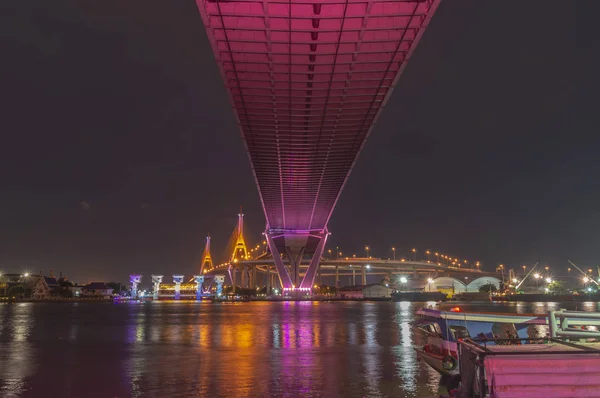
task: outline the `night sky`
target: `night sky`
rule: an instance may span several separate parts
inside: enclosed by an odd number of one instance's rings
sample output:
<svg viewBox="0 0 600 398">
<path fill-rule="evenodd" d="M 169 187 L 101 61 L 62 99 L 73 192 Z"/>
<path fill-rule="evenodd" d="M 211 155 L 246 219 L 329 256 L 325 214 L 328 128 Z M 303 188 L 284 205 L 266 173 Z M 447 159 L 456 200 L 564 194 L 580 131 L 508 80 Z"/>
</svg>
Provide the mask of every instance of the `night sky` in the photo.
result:
<svg viewBox="0 0 600 398">
<path fill-rule="evenodd" d="M 207 231 L 213 236 L 213 256 L 220 260 L 242 204 L 250 238 L 259 239 L 265 222 L 248 161 L 229 101 L 194 1 L 9 0 L 0 3 L 0 132 L 0 268 L 6 272 L 59 270 L 74 280 L 126 280 L 128 273 L 196 273 Z M 600 3 L 596 1 L 511 0 L 494 2 L 446 0 L 440 6 L 359 159 L 330 222 L 331 242 L 346 253 L 364 254 L 363 245 L 369 244 L 373 256 L 390 257 L 390 246 L 435 250 L 480 262 L 490 271 L 501 262 L 508 268 L 541 261 L 559 274 L 568 259 L 586 267 L 600 263 L 600 166 L 598 128 L 598 83 L 600 30 L 596 24 Z"/>
</svg>

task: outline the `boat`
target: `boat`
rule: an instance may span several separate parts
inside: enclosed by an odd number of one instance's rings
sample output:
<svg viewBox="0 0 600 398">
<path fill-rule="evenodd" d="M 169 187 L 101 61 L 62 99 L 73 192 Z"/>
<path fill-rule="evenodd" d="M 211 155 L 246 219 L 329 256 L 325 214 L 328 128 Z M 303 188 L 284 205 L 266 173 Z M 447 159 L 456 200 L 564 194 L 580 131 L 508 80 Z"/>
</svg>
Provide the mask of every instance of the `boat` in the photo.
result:
<svg viewBox="0 0 600 398">
<path fill-rule="evenodd" d="M 497 398 L 508 397 L 544 397 L 561 398 L 598 397 L 600 386 L 600 342 L 570 342 L 554 338 L 549 338 L 542 342 L 528 340 L 526 344 L 508 346 L 502 345 L 492 345 L 472 341 L 468 339 L 459 342 L 460 360 L 460 388 L 455 396 L 493 397 Z"/>
<path fill-rule="evenodd" d="M 453 307 L 448 311 L 444 311 L 426 308 L 416 311 L 421 318 L 412 325 L 426 334 L 426 344 L 421 347 L 415 347 L 418 359 L 422 360 L 442 375 L 455 375 L 459 374 L 458 363 L 458 342 L 467 339 L 475 341 L 484 341 L 488 344 L 507 344 L 507 340 L 512 340 L 522 338 L 537 338 L 539 333 L 538 325 L 547 325 L 546 317 L 533 314 L 522 314 L 475 312 L 464 312 L 458 307 Z"/>
</svg>

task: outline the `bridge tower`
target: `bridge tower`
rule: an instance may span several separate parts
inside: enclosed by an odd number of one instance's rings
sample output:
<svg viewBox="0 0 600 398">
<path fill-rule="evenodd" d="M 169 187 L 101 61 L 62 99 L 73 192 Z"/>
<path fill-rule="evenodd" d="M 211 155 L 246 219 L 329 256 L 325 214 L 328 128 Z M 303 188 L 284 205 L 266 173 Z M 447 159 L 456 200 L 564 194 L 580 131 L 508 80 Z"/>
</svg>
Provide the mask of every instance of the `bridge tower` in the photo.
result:
<svg viewBox="0 0 600 398">
<path fill-rule="evenodd" d="M 210 234 L 207 234 L 205 246 L 202 257 L 202 262 L 200 268 L 200 275 L 202 275 L 208 271 L 206 270 L 210 270 L 215 267 L 214 266 L 210 250 L 210 241 L 211 239 Z"/>
<path fill-rule="evenodd" d="M 242 207 L 240 207 L 240 212 L 238 215 L 238 222 L 235 230 L 234 231 L 234 243 L 233 250 L 231 258 L 231 262 L 241 259 L 248 259 L 248 252 L 245 240 L 243 234 L 243 219 L 244 215 L 242 211 Z"/>
</svg>

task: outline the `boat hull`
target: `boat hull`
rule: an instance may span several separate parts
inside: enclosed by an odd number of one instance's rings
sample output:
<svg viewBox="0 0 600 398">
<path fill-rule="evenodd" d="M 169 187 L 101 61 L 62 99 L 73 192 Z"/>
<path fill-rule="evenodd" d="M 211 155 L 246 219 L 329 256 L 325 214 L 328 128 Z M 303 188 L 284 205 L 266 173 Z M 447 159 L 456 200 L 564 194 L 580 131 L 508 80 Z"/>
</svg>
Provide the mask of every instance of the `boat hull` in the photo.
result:
<svg viewBox="0 0 600 398">
<path fill-rule="evenodd" d="M 435 370 L 439 373 L 443 375 L 459 375 L 459 370 L 458 366 L 451 370 L 446 369 L 443 365 L 443 357 L 441 356 L 426 352 L 422 347 L 416 347 L 415 350 L 417 354 L 417 359 L 422 361 L 426 363 Z"/>
</svg>

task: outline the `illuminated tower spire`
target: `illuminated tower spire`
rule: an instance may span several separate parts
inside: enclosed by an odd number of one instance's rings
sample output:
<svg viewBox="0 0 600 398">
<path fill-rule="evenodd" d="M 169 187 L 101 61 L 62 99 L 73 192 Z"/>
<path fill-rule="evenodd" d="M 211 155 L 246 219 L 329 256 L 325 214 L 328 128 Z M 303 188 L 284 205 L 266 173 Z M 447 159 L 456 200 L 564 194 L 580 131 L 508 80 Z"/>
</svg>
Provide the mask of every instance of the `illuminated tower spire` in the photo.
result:
<svg viewBox="0 0 600 398">
<path fill-rule="evenodd" d="M 202 262 L 200 268 L 200 275 L 207 271 L 205 270 L 210 270 L 214 267 L 213 262 L 210 251 L 210 234 L 207 234 L 205 247 L 203 253 L 202 258 Z"/>
<path fill-rule="evenodd" d="M 248 253 L 244 237 L 243 236 L 243 219 L 244 215 L 242 211 L 242 207 L 240 207 L 240 212 L 238 215 L 238 222 L 236 230 L 234 231 L 235 235 L 235 239 L 234 243 L 232 256 L 231 261 L 233 262 L 237 259 L 245 259 L 248 255 Z"/>
</svg>

